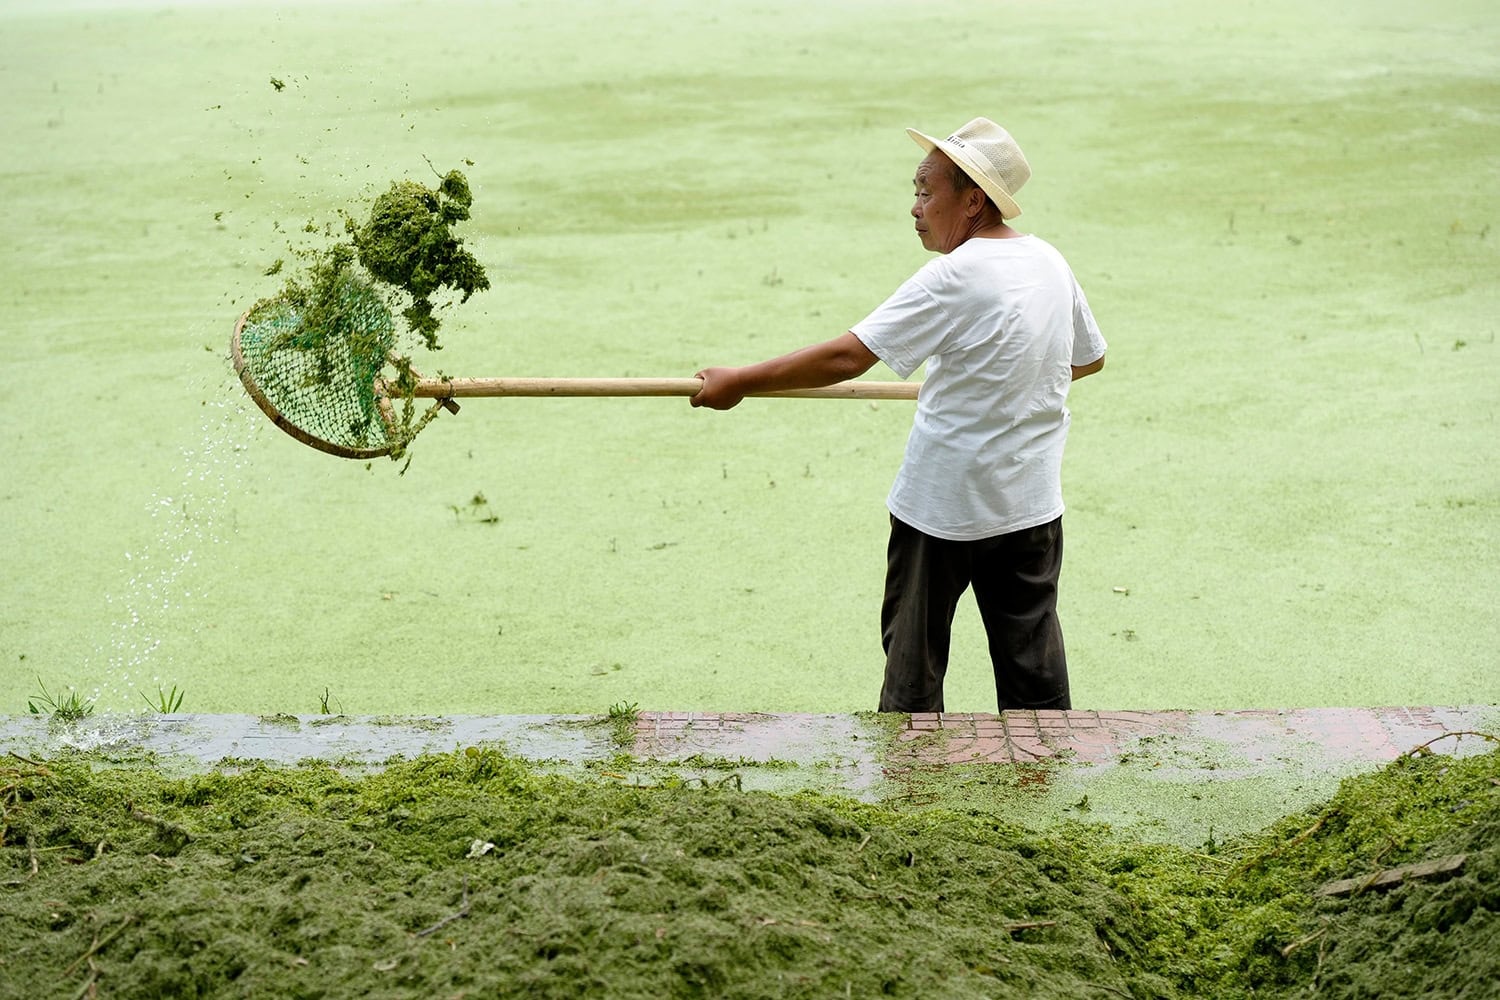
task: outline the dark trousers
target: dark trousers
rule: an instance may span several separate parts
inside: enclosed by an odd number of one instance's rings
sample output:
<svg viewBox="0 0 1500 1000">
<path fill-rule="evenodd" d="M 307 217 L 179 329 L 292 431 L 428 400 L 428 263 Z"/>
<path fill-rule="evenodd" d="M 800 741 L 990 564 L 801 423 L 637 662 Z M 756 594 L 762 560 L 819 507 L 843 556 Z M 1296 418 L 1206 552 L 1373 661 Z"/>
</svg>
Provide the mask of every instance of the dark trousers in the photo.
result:
<svg viewBox="0 0 1500 1000">
<path fill-rule="evenodd" d="M 999 709 L 1066 709 L 1071 707 L 1062 632 L 1056 612 L 1057 588 L 1063 549 L 1061 518 L 1043 525 L 977 541 L 957 542 L 932 537 L 892 517 L 886 587 L 882 613 L 882 638 L 887 658 L 879 708 L 884 712 L 943 712 L 943 683 L 948 664 L 952 620 L 960 597 L 971 585 L 987 634 Z"/>
</svg>

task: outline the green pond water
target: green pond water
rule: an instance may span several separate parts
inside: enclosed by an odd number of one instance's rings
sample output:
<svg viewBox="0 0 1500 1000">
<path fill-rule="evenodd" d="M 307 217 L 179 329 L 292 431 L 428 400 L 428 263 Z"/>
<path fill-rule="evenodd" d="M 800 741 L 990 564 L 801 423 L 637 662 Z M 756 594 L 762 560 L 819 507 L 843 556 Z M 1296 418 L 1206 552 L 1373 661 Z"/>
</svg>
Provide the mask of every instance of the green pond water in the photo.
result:
<svg viewBox="0 0 1500 1000">
<path fill-rule="evenodd" d="M 247 405 L 226 359 L 235 318 L 285 279 L 265 274 L 314 225 L 362 210 L 394 181 L 461 167 L 474 190 L 473 219 L 459 227 L 494 287 L 442 314 L 444 349 L 416 363 L 450 375 L 686 376 L 706 365 L 750 362 L 844 332 L 926 259 L 907 216 L 916 148 L 901 129 L 941 132 L 986 114 L 1014 132 L 1034 167 L 1019 222 L 1068 256 L 1110 341 L 1108 369 L 1074 387 L 1062 606 L 1077 708 L 1202 708 L 1499 703 L 1500 462 L 1496 462 L 1500 305 L 1500 25 L 1488 3 L 1185 3 L 603 2 L 208 4 L 22 3 L 0 5 L 0 277 L 0 517 L 7 546 L 0 583 L 0 712 L 22 713 L 40 681 L 126 708 L 175 685 L 190 712 L 316 712 L 323 697 L 350 714 L 597 712 L 620 702 L 661 709 L 846 712 L 873 708 L 881 674 L 878 623 L 886 528 L 883 498 L 900 459 L 912 404 L 753 399 L 729 414 L 693 412 L 683 400 L 472 400 L 421 433 L 410 468 L 336 460 L 293 442 Z M 956 625 L 949 710 L 994 710 L 978 613 L 964 605 Z"/>
</svg>

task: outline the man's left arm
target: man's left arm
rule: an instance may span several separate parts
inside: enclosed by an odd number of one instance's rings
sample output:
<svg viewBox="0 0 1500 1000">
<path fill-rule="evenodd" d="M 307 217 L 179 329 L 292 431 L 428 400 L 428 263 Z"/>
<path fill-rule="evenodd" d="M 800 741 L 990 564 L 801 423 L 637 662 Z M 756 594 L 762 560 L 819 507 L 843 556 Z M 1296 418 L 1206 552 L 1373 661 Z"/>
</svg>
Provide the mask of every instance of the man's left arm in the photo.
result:
<svg viewBox="0 0 1500 1000">
<path fill-rule="evenodd" d="M 1099 371 L 1104 367 L 1106 356 L 1102 355 L 1094 361 L 1084 365 L 1080 366 L 1075 365 L 1070 367 L 1072 374 L 1071 379 L 1075 381 Z"/>
<path fill-rule="evenodd" d="M 725 410 L 737 405 L 746 395 L 786 390 L 821 387 L 857 377 L 870 369 L 879 358 L 851 332 L 822 343 L 813 345 L 780 357 L 743 367 L 712 367 L 696 373 L 704 382 L 702 389 L 690 399 L 691 406 Z"/>
</svg>

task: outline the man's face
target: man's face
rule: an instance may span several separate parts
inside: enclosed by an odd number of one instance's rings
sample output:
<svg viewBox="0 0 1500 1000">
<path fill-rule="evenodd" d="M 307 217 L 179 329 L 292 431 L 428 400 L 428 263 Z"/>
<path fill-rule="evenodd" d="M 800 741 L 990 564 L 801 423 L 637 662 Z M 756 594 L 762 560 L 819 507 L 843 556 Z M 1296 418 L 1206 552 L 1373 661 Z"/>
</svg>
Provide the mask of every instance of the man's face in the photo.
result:
<svg viewBox="0 0 1500 1000">
<path fill-rule="evenodd" d="M 921 161 L 914 176 L 915 198 L 911 213 L 915 220 L 915 227 L 925 249 L 946 254 L 962 243 L 968 234 L 971 219 L 966 210 L 968 199 L 954 190 L 951 171 L 955 169 L 950 159 L 940 151 L 934 150 Z"/>
</svg>

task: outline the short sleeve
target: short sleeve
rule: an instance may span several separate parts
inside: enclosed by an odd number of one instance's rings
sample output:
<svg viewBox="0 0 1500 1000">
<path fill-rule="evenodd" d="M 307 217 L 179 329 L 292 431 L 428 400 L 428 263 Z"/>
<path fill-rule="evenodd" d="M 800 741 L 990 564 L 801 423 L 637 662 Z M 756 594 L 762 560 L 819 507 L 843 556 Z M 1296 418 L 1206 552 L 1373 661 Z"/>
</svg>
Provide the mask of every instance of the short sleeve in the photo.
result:
<svg viewBox="0 0 1500 1000">
<path fill-rule="evenodd" d="M 1081 367 L 1089 364 L 1104 356 L 1107 346 L 1096 322 L 1083 292 L 1075 279 L 1073 283 L 1073 327 L 1074 333 L 1071 364 L 1076 367 Z"/>
<path fill-rule="evenodd" d="M 954 325 L 947 312 L 922 283 L 926 267 L 904 283 L 881 305 L 850 330 L 870 350 L 902 378 L 908 378 L 929 358 L 941 353 L 954 331 Z"/>
</svg>

